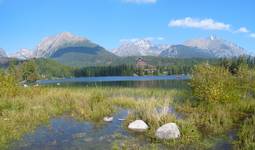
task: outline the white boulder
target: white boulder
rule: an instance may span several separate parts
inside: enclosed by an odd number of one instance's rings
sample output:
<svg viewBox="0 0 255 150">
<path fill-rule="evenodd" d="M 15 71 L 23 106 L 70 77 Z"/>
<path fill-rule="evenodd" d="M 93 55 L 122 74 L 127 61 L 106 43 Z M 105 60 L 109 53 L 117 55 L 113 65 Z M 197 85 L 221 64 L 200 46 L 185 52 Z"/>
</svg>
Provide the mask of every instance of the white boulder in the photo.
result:
<svg viewBox="0 0 255 150">
<path fill-rule="evenodd" d="M 113 121 L 113 117 L 105 117 L 102 119 L 106 122 L 110 122 Z"/>
<path fill-rule="evenodd" d="M 142 120 L 136 120 L 132 122 L 128 125 L 128 127 L 131 131 L 132 130 L 140 132 L 143 132 L 147 130 L 148 129 L 148 125 Z"/>
<path fill-rule="evenodd" d="M 162 126 L 157 129 L 155 134 L 158 139 L 167 139 L 165 140 L 171 139 L 175 139 L 180 137 L 180 132 L 178 126 L 174 123 L 168 123 Z"/>
</svg>

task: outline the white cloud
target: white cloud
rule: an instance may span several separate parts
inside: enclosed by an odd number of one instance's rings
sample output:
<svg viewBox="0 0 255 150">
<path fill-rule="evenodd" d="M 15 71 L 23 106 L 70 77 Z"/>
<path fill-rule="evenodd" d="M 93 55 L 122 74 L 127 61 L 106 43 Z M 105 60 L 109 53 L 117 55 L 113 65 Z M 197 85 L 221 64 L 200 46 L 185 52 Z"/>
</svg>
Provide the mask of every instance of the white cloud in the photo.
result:
<svg viewBox="0 0 255 150">
<path fill-rule="evenodd" d="M 189 17 L 187 17 L 183 19 L 172 20 L 170 21 L 168 26 L 171 27 L 180 27 L 197 28 L 209 30 L 230 30 L 230 26 L 231 25 L 220 22 L 217 22 L 212 19 L 196 19 Z"/>
<path fill-rule="evenodd" d="M 235 32 L 240 33 L 248 33 L 249 31 L 246 27 L 242 27 L 240 28 Z"/>
<path fill-rule="evenodd" d="M 255 33 L 251 33 L 250 36 L 250 37 L 255 38 Z"/>
<path fill-rule="evenodd" d="M 130 3 L 143 4 L 152 4 L 157 2 L 157 0 L 123 0 L 123 2 Z"/>
</svg>

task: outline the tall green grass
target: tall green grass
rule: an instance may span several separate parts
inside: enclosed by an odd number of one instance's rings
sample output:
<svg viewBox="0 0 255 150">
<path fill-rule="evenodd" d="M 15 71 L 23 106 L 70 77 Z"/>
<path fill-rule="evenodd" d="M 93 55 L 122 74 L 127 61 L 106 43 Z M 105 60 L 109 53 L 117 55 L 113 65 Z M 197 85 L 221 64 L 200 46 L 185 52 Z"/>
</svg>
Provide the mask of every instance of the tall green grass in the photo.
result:
<svg viewBox="0 0 255 150">
<path fill-rule="evenodd" d="M 19 93 L 15 96 L 11 95 L 7 95 L 0 97 L 0 149 L 6 149 L 11 142 L 20 138 L 26 133 L 31 132 L 40 124 L 48 122 L 50 118 L 65 114 L 68 114 L 78 119 L 90 121 L 97 123 L 102 123 L 103 117 L 112 115 L 116 112 L 118 107 L 132 109 L 140 106 L 144 103 L 151 101 L 155 103 L 159 102 L 166 97 L 172 96 L 172 93 L 166 90 L 150 89 L 135 89 L 125 88 L 121 89 L 117 88 L 71 88 L 65 87 L 66 88 L 57 87 L 59 88 L 49 87 L 31 87 L 25 88 L 19 87 L 20 89 Z"/>
</svg>

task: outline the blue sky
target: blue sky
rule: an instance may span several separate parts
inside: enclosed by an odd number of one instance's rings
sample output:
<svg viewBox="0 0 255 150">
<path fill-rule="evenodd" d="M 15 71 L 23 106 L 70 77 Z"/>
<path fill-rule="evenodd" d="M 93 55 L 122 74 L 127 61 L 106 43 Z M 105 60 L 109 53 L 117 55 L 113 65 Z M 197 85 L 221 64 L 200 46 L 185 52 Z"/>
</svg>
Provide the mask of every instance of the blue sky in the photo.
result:
<svg viewBox="0 0 255 150">
<path fill-rule="evenodd" d="M 21 48 L 26 48 L 33 49 L 44 37 L 67 31 L 87 38 L 109 49 L 113 48 L 118 46 L 122 40 L 138 38 L 150 38 L 159 43 L 177 44 L 191 38 L 206 37 L 210 35 L 215 35 L 224 39 L 234 42 L 252 52 L 255 53 L 255 13 L 254 8 L 255 4 L 255 0 L 0 0 L 0 47 L 5 49 L 8 53 L 12 53 Z"/>
</svg>

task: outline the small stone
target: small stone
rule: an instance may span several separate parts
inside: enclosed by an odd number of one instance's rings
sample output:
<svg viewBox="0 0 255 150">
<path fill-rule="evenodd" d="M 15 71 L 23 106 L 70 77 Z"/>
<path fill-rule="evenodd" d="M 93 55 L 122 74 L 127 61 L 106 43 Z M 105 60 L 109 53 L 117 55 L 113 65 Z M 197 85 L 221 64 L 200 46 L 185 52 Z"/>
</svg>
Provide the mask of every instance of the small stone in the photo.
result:
<svg viewBox="0 0 255 150">
<path fill-rule="evenodd" d="M 180 132 L 178 126 L 174 123 L 168 123 L 164 125 L 163 125 L 156 130 L 155 136 L 159 139 L 167 139 L 165 140 L 171 139 L 175 139 L 180 137 Z"/>
<path fill-rule="evenodd" d="M 99 141 L 103 141 L 105 138 L 106 137 L 103 136 L 99 137 Z"/>
<path fill-rule="evenodd" d="M 143 132 L 147 130 L 148 129 L 148 125 L 142 120 L 136 120 L 132 122 L 128 125 L 128 127 L 131 131 L 132 130 L 140 132 Z"/>
<path fill-rule="evenodd" d="M 9 121 L 9 118 L 5 118 L 2 120 L 6 121 Z"/>
<path fill-rule="evenodd" d="M 93 138 L 85 138 L 84 140 L 85 142 L 89 142 L 93 141 Z"/>
<path fill-rule="evenodd" d="M 71 136 L 74 138 L 82 138 L 86 136 L 86 133 L 84 132 L 80 132 L 82 133 L 78 133 Z"/>
<path fill-rule="evenodd" d="M 51 142 L 50 145 L 56 145 L 57 143 L 57 141 L 55 140 Z"/>
<path fill-rule="evenodd" d="M 102 119 L 106 122 L 110 122 L 113 121 L 113 117 L 105 117 Z"/>
</svg>

